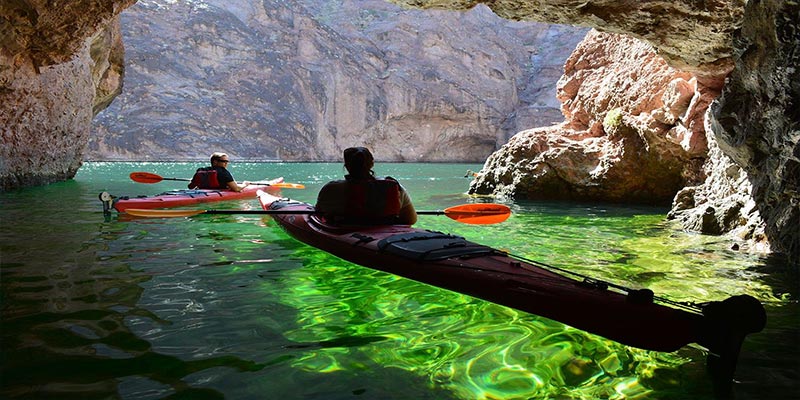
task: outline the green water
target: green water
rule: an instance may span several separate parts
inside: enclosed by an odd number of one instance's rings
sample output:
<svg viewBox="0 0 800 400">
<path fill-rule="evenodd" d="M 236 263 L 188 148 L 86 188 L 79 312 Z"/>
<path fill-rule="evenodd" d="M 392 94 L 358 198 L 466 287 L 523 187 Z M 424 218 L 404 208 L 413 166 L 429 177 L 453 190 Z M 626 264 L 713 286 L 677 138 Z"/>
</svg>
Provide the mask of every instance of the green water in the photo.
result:
<svg viewBox="0 0 800 400">
<path fill-rule="evenodd" d="M 657 353 L 628 347 L 547 319 L 350 264 L 292 240 L 267 218 L 255 215 L 212 215 L 172 219 L 136 219 L 102 215 L 98 194 L 105 189 L 115 195 L 154 194 L 184 185 L 168 181 L 153 185 L 135 184 L 126 177 L 133 171 L 149 171 L 168 177 L 189 177 L 196 165 L 181 163 L 87 163 L 73 181 L 0 194 L 2 341 L 1 398 L 116 399 L 345 399 L 712 399 L 711 387 L 704 369 L 704 350 L 690 346 L 673 353 Z M 658 295 L 676 300 L 719 300 L 735 294 L 750 294 L 765 303 L 769 317 L 766 331 L 748 337 L 741 354 L 734 393 L 737 399 L 797 399 L 800 388 L 800 313 L 796 275 L 785 273 L 778 261 L 731 251 L 724 239 L 678 232 L 664 222 L 665 209 L 516 201 L 509 221 L 493 226 L 467 226 L 440 216 L 421 216 L 417 226 L 448 232 L 519 255 L 627 286 L 652 288 Z M 375 171 L 398 178 L 410 192 L 418 209 L 441 209 L 469 201 L 465 171 L 481 168 L 472 164 L 378 164 Z M 236 178 L 253 180 L 283 176 L 286 181 L 305 184 L 306 190 L 283 190 L 283 195 L 312 203 L 322 184 L 343 174 L 340 164 L 232 163 L 231 170 Z M 258 208 L 255 200 L 214 204 L 213 208 Z"/>
</svg>

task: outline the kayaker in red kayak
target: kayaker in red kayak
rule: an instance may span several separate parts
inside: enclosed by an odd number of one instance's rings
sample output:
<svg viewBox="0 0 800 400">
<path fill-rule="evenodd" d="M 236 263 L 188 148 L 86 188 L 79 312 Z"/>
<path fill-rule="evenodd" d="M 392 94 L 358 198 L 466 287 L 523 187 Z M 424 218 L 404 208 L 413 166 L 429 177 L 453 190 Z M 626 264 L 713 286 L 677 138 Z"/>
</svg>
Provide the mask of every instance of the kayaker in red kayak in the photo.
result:
<svg viewBox="0 0 800 400">
<path fill-rule="evenodd" d="M 230 161 L 229 157 L 226 153 L 216 152 L 211 155 L 211 166 L 197 169 L 197 170 L 188 186 L 189 189 L 224 189 L 239 192 L 248 185 L 248 181 L 243 182 L 244 186 L 239 186 L 230 173 L 226 168 Z"/>
<path fill-rule="evenodd" d="M 410 197 L 405 189 L 392 177 L 376 178 L 372 169 L 374 165 L 374 158 L 371 152 L 365 147 L 352 147 L 344 150 L 344 165 L 348 173 L 343 180 L 332 181 L 326 184 L 319 192 L 315 209 L 330 223 L 349 225 L 383 225 L 394 224 L 413 225 L 417 220 L 417 214 Z"/>
</svg>

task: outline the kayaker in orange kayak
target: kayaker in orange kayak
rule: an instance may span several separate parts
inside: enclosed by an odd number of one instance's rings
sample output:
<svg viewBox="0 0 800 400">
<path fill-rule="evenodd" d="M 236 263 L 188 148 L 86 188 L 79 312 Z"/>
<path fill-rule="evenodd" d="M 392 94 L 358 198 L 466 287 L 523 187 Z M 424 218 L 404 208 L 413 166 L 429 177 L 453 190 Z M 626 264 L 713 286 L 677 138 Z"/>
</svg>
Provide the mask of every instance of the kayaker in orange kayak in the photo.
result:
<svg viewBox="0 0 800 400">
<path fill-rule="evenodd" d="M 315 209 L 330 223 L 349 225 L 385 225 L 394 224 L 413 225 L 417 220 L 417 214 L 410 197 L 405 189 L 392 177 L 376 178 L 372 169 L 374 165 L 374 158 L 371 152 L 365 147 L 352 147 L 344 150 L 344 165 L 348 173 L 343 180 L 330 181 L 319 192 Z"/>
<path fill-rule="evenodd" d="M 188 186 L 189 189 L 227 189 L 232 191 L 239 192 L 250 183 L 246 181 L 240 187 L 227 169 L 227 167 L 230 161 L 229 157 L 226 153 L 216 152 L 211 155 L 211 166 L 199 168 L 197 170 Z"/>
</svg>

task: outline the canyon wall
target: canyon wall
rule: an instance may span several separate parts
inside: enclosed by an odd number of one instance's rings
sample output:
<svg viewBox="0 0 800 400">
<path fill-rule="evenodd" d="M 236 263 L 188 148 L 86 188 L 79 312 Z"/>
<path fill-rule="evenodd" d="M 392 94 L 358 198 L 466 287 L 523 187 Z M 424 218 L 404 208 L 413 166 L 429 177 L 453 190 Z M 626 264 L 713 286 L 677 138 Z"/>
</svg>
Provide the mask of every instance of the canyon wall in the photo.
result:
<svg viewBox="0 0 800 400">
<path fill-rule="evenodd" d="M 584 118 L 572 100 L 582 98 L 568 83 L 594 81 L 591 77 L 569 80 L 585 66 L 576 61 L 560 89 L 565 113 L 562 139 L 541 132 L 531 144 L 590 139 L 613 153 L 612 141 L 640 143 L 647 152 L 617 154 L 624 164 L 644 163 L 651 178 L 627 177 L 622 168 L 585 170 L 584 187 L 597 199 L 620 197 L 621 193 L 594 189 L 598 172 L 611 171 L 610 178 L 623 178 L 640 202 L 663 201 L 665 197 L 648 179 L 665 179 L 669 187 L 687 186 L 676 195 L 671 216 L 688 228 L 715 233 L 733 232 L 758 217 L 773 249 L 788 254 L 796 264 L 800 258 L 800 158 L 798 53 L 800 4 L 773 0 L 639 2 L 550 0 L 538 2 L 510 1 L 484 3 L 498 15 L 511 20 L 551 22 L 597 28 L 603 32 L 623 34 L 647 43 L 674 70 L 653 94 L 651 108 L 640 108 L 636 101 L 610 108 L 593 100 L 582 103 L 590 111 L 605 111 L 605 115 Z M 162 129 L 161 134 L 178 136 L 173 141 L 189 148 L 199 127 L 211 128 L 221 146 L 240 130 L 247 130 L 260 113 L 270 123 L 294 125 L 290 130 L 264 134 L 262 148 L 280 148 L 280 143 L 297 140 L 313 159 L 333 157 L 341 147 L 357 142 L 375 146 L 401 132 L 411 133 L 405 140 L 425 138 L 425 146 L 405 145 L 388 157 L 403 160 L 449 160 L 442 137 L 466 143 L 453 151 L 469 153 L 476 147 L 486 153 L 510 132 L 524 128 L 523 118 L 533 118 L 508 106 L 531 93 L 517 67 L 502 64 L 518 62 L 510 55 L 496 59 L 482 50 L 496 44 L 492 31 L 480 29 L 485 10 L 462 14 L 450 28 L 454 35 L 465 35 L 462 25 L 474 26 L 477 46 L 445 51 L 449 36 L 436 36 L 424 27 L 436 25 L 435 19 L 395 25 L 373 24 L 375 15 L 392 11 L 351 8 L 327 10 L 331 3 L 319 3 L 318 9 L 296 10 L 291 2 L 264 2 L 254 7 L 241 2 L 227 17 L 243 33 L 264 22 L 263 35 L 229 37 L 229 46 L 216 43 L 217 20 L 190 19 L 189 27 L 206 33 L 198 38 L 180 36 L 165 39 L 164 46 L 151 51 L 155 58 L 190 40 L 207 58 L 184 68 L 195 71 L 186 75 L 221 84 L 222 90 L 190 80 L 172 82 L 171 95 L 194 103 L 199 108 L 220 108 L 236 116 L 236 126 L 196 124 L 190 116 L 174 115 L 174 129 Z M 43 0 L 0 3 L 0 116 L 3 144 L 0 156 L 0 181 L 4 190 L 71 178 L 82 161 L 92 116 L 108 104 L 120 88 L 123 71 L 115 17 L 135 1 L 73 1 L 56 8 Z M 241 46 L 251 39 L 270 74 L 251 77 L 252 70 L 216 82 L 218 60 L 242 61 L 254 56 Z M 266 83 L 271 94 L 257 99 L 264 112 L 225 107 L 217 101 L 224 92 L 254 91 L 259 83 Z M 365 41 L 343 34 L 341 50 L 326 41 L 338 35 L 325 18 L 343 12 L 353 30 L 369 32 Z M 469 11 L 481 2 L 441 0 L 399 0 L 405 6 Z M 399 48 L 374 46 L 373 37 L 420 34 L 419 45 Z M 466 91 L 437 66 L 444 64 L 463 65 L 450 71 L 462 78 L 479 80 Z M 112 129 L 91 151 L 118 151 Z M 308 65 L 297 69 L 272 56 L 289 51 Z M 391 69 L 393 59 L 418 59 L 421 69 Z M 525 196 L 536 183 L 534 177 L 502 194 Z M 434 92 L 442 94 L 429 104 L 417 105 L 408 93 L 427 95 Z M 720 91 L 699 118 L 703 105 L 694 101 Z M 273 156 L 293 160 L 300 151 L 283 149 Z M 469 65 L 478 65 L 491 75 L 472 77 Z M 517 164 L 536 163 L 540 153 L 533 152 Z M 536 60 L 528 42 L 519 44 L 524 55 Z M 226 3 L 191 2 L 197 10 Z M 365 63 L 348 62 L 350 55 L 364 53 Z M 345 60 L 328 68 L 324 55 Z M 682 109 L 688 96 L 690 114 L 671 112 Z M 696 155 L 704 137 L 709 151 Z M 326 38 L 312 35 L 318 29 L 330 31 Z M 667 149 L 650 152 L 653 142 Z M 645 54 L 638 44 L 630 44 L 639 54 Z M 137 61 L 153 69 L 148 58 Z M 743 235 L 760 235 L 755 227 Z M 273 155 L 259 151 L 258 158 L 269 158 Z M 574 189 L 554 190 L 559 196 Z M 337 119 L 336 115 L 354 115 L 358 117 Z M 275 29 L 284 22 L 291 30 Z M 409 119 L 401 111 L 415 110 Z M 464 116 L 449 120 L 441 115 Z M 144 5 L 163 5 L 151 0 Z M 588 158 L 602 153 L 586 152 Z M 154 9 L 151 18 L 162 16 Z M 453 128 L 464 123 L 468 129 Z"/>
<path fill-rule="evenodd" d="M 140 2 L 121 15 L 127 55 L 126 91 L 95 119 L 95 134 L 90 138 L 86 159 L 205 160 L 212 149 L 224 150 L 237 159 L 274 160 L 341 160 L 341 149 L 358 144 L 370 146 L 380 160 L 403 161 L 482 161 L 522 127 L 548 125 L 561 118 L 554 88 L 566 58 L 588 29 L 500 19 L 483 5 L 464 13 L 410 10 L 379 0 L 350 0 L 331 2 L 300 0 L 280 1 L 222 0 L 197 3 L 150 0 Z"/>
</svg>

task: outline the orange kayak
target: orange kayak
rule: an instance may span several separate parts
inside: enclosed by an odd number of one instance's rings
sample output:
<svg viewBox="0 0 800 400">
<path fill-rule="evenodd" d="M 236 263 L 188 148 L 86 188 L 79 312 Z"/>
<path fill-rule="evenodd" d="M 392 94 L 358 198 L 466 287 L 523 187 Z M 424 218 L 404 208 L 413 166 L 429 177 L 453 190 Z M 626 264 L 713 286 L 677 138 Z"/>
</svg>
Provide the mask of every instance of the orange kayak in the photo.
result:
<svg viewBox="0 0 800 400">
<path fill-rule="evenodd" d="M 104 203 L 104 208 L 112 208 L 121 213 L 130 208 L 143 209 L 167 208 L 223 201 L 255 198 L 258 190 L 274 193 L 278 193 L 280 188 L 272 187 L 267 184 L 261 185 L 249 184 L 240 193 L 228 190 L 200 189 L 178 189 L 150 196 L 112 196 L 105 192 L 99 196 Z M 271 184 L 283 182 L 283 177 L 265 181 Z M 110 202 L 112 206 L 108 207 L 107 202 Z"/>
</svg>

